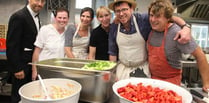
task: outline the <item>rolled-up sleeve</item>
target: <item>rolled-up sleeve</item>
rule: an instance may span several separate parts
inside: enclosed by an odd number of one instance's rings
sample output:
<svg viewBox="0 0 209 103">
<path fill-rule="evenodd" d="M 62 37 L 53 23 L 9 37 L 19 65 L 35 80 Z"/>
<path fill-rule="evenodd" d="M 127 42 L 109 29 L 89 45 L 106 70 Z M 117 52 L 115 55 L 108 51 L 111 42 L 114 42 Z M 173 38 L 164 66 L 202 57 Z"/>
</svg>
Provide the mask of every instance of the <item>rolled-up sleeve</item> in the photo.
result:
<svg viewBox="0 0 209 103">
<path fill-rule="evenodd" d="M 46 41 L 48 29 L 46 26 L 42 26 L 39 32 L 38 33 L 37 38 L 36 36 L 36 41 L 34 43 L 35 46 L 41 48 L 43 48 L 44 44 L 44 41 Z"/>
</svg>

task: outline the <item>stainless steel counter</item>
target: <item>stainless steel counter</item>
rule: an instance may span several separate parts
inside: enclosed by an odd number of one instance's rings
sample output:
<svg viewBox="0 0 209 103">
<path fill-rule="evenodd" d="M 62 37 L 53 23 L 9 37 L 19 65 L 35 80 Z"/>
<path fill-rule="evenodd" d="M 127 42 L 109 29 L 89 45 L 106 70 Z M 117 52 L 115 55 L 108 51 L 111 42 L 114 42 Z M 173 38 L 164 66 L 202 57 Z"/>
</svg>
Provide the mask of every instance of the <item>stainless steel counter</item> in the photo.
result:
<svg viewBox="0 0 209 103">
<path fill-rule="evenodd" d="M 207 93 L 202 91 L 202 88 L 200 87 L 192 87 L 194 86 L 193 84 L 200 86 L 202 85 L 199 83 L 193 83 L 194 80 L 191 79 L 196 78 L 197 81 L 201 81 L 200 75 L 198 69 L 197 63 L 194 59 L 194 61 L 181 61 L 183 70 L 186 70 L 183 72 L 187 72 L 188 76 L 188 86 L 189 86 L 188 90 L 192 89 L 198 92 L 204 96 L 208 97 Z M 194 95 L 192 95 L 193 97 L 193 102 L 191 103 L 206 103 L 200 99 L 200 98 Z M 209 55 L 206 55 L 208 61 L 209 63 Z M 189 87 L 191 86 L 192 88 Z"/>
<path fill-rule="evenodd" d="M 183 68 L 188 67 L 197 67 L 197 65 L 196 61 L 181 61 L 182 65 Z"/>
<path fill-rule="evenodd" d="M 188 88 L 188 90 L 192 89 L 198 92 L 203 95 L 203 96 L 208 97 L 207 93 L 202 91 L 202 88 Z M 192 95 L 193 97 L 193 102 L 191 103 L 206 103 L 202 100 L 200 100 L 202 99 L 194 95 Z"/>
<path fill-rule="evenodd" d="M 194 60 L 192 59 L 194 61 L 188 60 L 183 60 L 181 61 L 183 69 L 185 67 L 197 67 L 197 64 L 195 58 Z M 209 54 L 205 54 L 206 58 L 209 64 Z"/>
<path fill-rule="evenodd" d="M 196 61 L 181 61 L 182 65 L 183 72 L 182 75 L 182 81 L 185 85 L 186 84 L 187 87 L 195 87 L 193 86 L 198 87 L 200 87 L 202 85 L 201 81 L 202 83 L 200 76 Z"/>
</svg>

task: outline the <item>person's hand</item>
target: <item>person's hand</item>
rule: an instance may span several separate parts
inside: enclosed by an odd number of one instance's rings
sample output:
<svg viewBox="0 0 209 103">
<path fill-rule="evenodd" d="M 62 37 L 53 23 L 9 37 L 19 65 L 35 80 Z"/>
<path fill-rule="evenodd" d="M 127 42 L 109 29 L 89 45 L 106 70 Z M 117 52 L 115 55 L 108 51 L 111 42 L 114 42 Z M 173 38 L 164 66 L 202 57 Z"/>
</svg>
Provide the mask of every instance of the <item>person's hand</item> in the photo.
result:
<svg viewBox="0 0 209 103">
<path fill-rule="evenodd" d="M 191 29 L 185 26 L 183 29 L 178 32 L 177 33 L 175 37 L 174 36 L 174 40 L 177 40 L 179 43 L 184 44 L 188 43 L 191 39 L 192 38 L 191 33 Z"/>
<path fill-rule="evenodd" d="M 17 79 L 24 79 L 25 77 L 24 71 L 23 70 L 14 74 Z"/>
<path fill-rule="evenodd" d="M 204 73 L 206 74 L 202 75 L 202 85 L 203 83 L 202 90 L 205 92 L 209 92 L 209 78 L 207 74 L 208 74 L 208 70 L 206 71 L 205 69 Z M 208 69 L 208 68 L 207 67 L 207 69 Z"/>
<path fill-rule="evenodd" d="M 203 89 L 204 92 L 209 92 L 209 84 L 207 85 L 203 85 L 202 89 Z"/>
<path fill-rule="evenodd" d="M 33 81 L 37 79 L 37 72 L 32 72 L 32 79 Z"/>
</svg>

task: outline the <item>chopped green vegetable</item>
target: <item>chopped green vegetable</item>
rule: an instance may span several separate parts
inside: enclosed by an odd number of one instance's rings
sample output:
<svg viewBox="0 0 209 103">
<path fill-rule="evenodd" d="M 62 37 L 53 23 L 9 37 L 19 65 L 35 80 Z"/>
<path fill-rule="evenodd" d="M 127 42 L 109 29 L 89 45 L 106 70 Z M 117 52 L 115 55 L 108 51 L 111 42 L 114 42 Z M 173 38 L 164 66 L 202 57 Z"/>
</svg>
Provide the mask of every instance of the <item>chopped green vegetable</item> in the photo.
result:
<svg viewBox="0 0 209 103">
<path fill-rule="evenodd" d="M 95 70 L 107 70 L 112 68 L 117 64 L 115 62 L 105 61 L 98 61 L 94 62 L 84 65 L 83 69 L 84 67 L 84 69 Z"/>
</svg>

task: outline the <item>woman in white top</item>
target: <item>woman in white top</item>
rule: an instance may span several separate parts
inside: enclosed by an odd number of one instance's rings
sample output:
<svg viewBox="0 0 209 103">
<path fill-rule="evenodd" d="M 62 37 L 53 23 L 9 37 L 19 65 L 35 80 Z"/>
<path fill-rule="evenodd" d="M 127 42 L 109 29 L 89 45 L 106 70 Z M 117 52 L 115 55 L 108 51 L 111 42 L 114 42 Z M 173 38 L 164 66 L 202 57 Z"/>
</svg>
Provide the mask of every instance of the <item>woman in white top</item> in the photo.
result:
<svg viewBox="0 0 209 103">
<path fill-rule="evenodd" d="M 86 7 L 82 9 L 80 15 L 80 19 L 81 23 L 76 26 L 77 25 L 69 25 L 65 33 L 65 51 L 66 55 L 68 58 L 72 58 L 87 59 L 88 52 L 88 48 L 90 36 L 90 32 L 91 24 L 92 21 L 94 16 L 94 12 L 92 8 Z"/>
<path fill-rule="evenodd" d="M 33 55 L 32 62 L 34 63 L 38 61 L 47 59 L 56 58 L 63 58 L 64 56 L 64 44 L 65 38 L 64 34 L 65 28 L 68 23 L 69 19 L 69 12 L 67 9 L 63 8 L 59 8 L 54 12 L 55 20 L 53 24 L 49 24 L 42 27 L 41 28 L 37 36 L 36 40 L 34 44 L 36 46 Z M 33 74 L 32 73 L 32 78 L 34 81 L 37 75 L 37 72 L 36 67 L 34 64 L 32 68 Z"/>
</svg>

